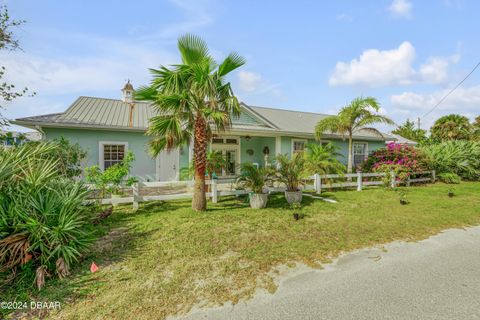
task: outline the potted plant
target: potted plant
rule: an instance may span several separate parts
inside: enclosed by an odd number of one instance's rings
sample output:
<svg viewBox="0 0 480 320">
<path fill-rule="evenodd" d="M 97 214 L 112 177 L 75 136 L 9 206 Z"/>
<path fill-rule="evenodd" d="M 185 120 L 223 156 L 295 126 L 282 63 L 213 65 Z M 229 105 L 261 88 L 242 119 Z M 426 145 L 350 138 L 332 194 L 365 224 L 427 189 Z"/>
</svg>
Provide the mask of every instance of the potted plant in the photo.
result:
<svg viewBox="0 0 480 320">
<path fill-rule="evenodd" d="M 293 218 L 296 220 L 298 220 L 302 218 L 302 216 L 300 212 L 299 212 L 301 209 L 301 203 L 297 202 L 293 202 L 292 204 L 291 202 L 291 208 L 293 211 Z"/>
<path fill-rule="evenodd" d="M 256 209 L 265 208 L 268 200 L 268 193 L 264 193 L 263 187 L 268 180 L 271 179 L 271 170 L 267 168 L 259 168 L 251 163 L 244 163 L 241 167 L 241 172 L 240 176 L 236 180 L 238 186 L 251 190 L 250 197 L 249 196 L 250 207 Z"/>
<path fill-rule="evenodd" d="M 302 199 L 302 192 L 301 187 L 304 183 L 302 179 L 304 173 L 305 161 L 302 153 L 294 153 L 290 160 L 287 155 L 278 155 L 276 159 L 277 159 L 277 180 L 285 184 L 286 189 L 285 193 L 285 197 L 288 203 L 292 204 L 293 202 L 301 203 Z"/>
<path fill-rule="evenodd" d="M 448 197 L 454 197 L 454 190 L 453 189 L 449 189 L 448 192 Z"/>
</svg>

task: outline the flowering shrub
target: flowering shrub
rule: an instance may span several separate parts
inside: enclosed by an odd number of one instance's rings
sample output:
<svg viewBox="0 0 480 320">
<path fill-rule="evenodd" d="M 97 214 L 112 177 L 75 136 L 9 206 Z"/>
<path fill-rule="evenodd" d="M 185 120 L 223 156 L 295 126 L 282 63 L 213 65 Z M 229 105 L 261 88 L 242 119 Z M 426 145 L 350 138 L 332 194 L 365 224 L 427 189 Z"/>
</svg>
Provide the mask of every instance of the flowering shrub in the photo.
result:
<svg viewBox="0 0 480 320">
<path fill-rule="evenodd" d="M 397 181 L 406 181 L 412 173 L 416 171 L 421 171 L 423 168 L 420 160 L 420 156 L 415 148 L 411 146 L 393 143 L 389 143 L 386 147 L 375 151 L 372 153 L 362 166 L 362 172 L 382 172 L 387 173 L 394 172 L 396 177 Z M 390 175 L 385 176 L 385 182 L 389 181 Z"/>
</svg>

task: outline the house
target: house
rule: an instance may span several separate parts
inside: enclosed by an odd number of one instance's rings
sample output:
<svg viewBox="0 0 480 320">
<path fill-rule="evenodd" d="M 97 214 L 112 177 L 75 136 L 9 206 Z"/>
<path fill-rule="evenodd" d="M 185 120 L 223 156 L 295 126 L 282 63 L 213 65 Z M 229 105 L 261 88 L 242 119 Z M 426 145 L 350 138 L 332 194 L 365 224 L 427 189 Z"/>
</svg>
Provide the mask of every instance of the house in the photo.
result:
<svg viewBox="0 0 480 320">
<path fill-rule="evenodd" d="M 133 86 L 128 82 L 122 90 L 123 99 L 110 99 L 81 96 L 64 112 L 15 119 L 12 123 L 39 131 L 45 139 L 54 139 L 62 137 L 79 144 L 88 151 L 87 165 L 98 164 L 102 170 L 122 160 L 128 149 L 135 154 L 136 160 L 132 167 L 131 174 L 144 180 L 155 181 L 179 180 L 181 168 L 187 168 L 192 159 L 192 144 L 183 146 L 172 152 L 163 152 L 156 158 L 152 158 L 149 154 L 147 145 L 149 138 L 145 133 L 150 119 L 155 113 L 149 104 L 141 102 L 134 102 L 132 98 Z M 308 143 L 316 143 L 313 132 L 318 121 L 328 116 L 324 114 L 251 106 L 241 102 L 241 115 L 233 120 L 231 131 L 215 134 L 209 147 L 222 152 L 227 162 L 226 168 L 218 175 L 222 177 L 231 177 L 238 173 L 240 163 L 251 162 L 261 167 L 271 163 L 276 154 L 290 154 L 303 151 Z M 371 151 L 385 146 L 385 141 L 393 138 L 387 135 L 379 135 L 367 130 L 360 130 L 354 133 L 354 165 L 361 164 Z M 321 143 L 332 142 L 343 156 L 340 161 L 347 162 L 348 144 L 338 133 L 325 134 Z"/>
<path fill-rule="evenodd" d="M 386 144 L 393 143 L 397 143 L 395 144 L 414 146 L 418 144 L 416 141 L 415 141 L 407 139 L 401 136 L 396 134 L 390 133 L 389 136 L 390 136 L 394 139 L 387 140 L 386 143 Z"/>
<path fill-rule="evenodd" d="M 0 130 L 0 146 L 4 146 L 8 147 L 10 146 L 22 144 L 22 143 L 30 141 L 37 141 L 41 139 L 41 136 L 39 132 L 35 131 L 28 132 L 6 131 Z"/>
</svg>

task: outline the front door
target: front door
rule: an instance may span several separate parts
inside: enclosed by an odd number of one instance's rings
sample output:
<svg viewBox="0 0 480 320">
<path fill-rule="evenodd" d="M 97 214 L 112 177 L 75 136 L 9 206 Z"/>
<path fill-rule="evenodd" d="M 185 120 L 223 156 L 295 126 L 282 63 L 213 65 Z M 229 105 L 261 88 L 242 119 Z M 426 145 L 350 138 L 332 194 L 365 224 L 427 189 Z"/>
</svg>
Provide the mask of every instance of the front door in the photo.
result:
<svg viewBox="0 0 480 320">
<path fill-rule="evenodd" d="M 158 157 L 157 166 L 158 164 L 157 173 L 157 177 L 159 181 L 175 181 L 179 180 L 179 153 L 178 149 L 176 149 L 169 152 L 165 150 L 160 153 Z"/>
</svg>

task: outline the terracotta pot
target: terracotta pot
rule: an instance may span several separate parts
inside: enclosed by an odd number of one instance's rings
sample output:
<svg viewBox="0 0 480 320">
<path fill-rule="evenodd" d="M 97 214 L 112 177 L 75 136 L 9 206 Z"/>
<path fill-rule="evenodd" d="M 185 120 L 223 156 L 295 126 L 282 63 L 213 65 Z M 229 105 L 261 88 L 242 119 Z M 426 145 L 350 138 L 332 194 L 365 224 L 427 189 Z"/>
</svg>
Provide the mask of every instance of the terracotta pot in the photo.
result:
<svg viewBox="0 0 480 320">
<path fill-rule="evenodd" d="M 302 199 L 302 191 L 285 191 L 285 197 L 287 201 L 289 204 L 296 203 L 301 203 Z"/>
<path fill-rule="evenodd" d="M 258 209 L 265 208 L 267 204 L 268 200 L 268 195 L 266 192 L 265 194 L 261 193 L 254 193 L 250 194 L 250 206 L 251 208 Z"/>
</svg>

